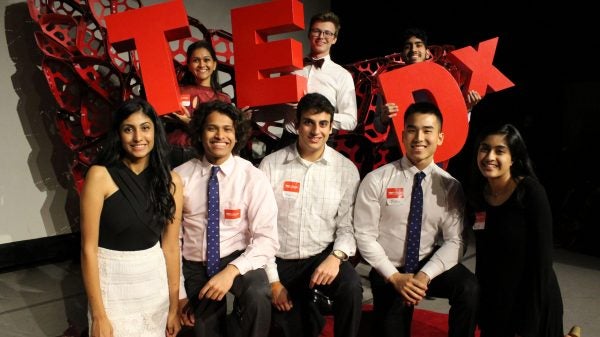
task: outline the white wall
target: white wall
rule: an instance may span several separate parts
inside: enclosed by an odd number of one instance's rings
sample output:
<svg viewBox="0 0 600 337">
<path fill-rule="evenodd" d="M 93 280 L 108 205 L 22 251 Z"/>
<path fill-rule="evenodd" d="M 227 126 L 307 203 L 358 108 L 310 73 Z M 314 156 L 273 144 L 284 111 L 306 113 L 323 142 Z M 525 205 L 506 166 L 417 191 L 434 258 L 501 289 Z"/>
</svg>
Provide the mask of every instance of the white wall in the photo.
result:
<svg viewBox="0 0 600 337">
<path fill-rule="evenodd" d="M 32 34 L 39 26 L 30 18 L 26 1 L 0 0 L 1 21 L 5 32 L 0 38 L 0 122 L 0 244 L 70 233 L 78 230 L 78 197 L 72 188 L 69 173 L 70 152 L 63 144 L 55 128 L 52 117 L 57 109 L 42 73 L 38 67 L 41 62 L 41 56 Z M 221 29 L 231 32 L 230 9 L 264 1 L 239 0 L 216 1 L 212 0 L 184 0 L 188 15 L 197 19 L 210 29 Z M 331 1 L 305 0 L 305 21 L 314 13 L 328 9 Z M 306 37 L 304 31 L 287 35 L 302 41 L 307 52 Z M 145 6 L 163 1 L 158 0 L 142 1 Z"/>
</svg>

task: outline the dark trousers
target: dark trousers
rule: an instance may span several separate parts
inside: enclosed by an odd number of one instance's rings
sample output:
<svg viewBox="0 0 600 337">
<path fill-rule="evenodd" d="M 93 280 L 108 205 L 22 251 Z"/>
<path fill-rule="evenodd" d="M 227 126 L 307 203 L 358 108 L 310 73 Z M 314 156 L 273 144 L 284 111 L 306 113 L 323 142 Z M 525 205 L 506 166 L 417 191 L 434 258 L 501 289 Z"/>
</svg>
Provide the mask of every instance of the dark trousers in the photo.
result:
<svg viewBox="0 0 600 337">
<path fill-rule="evenodd" d="M 216 301 L 205 299 L 199 300 L 198 295 L 200 290 L 209 280 L 204 263 L 184 260 L 182 269 L 185 280 L 185 287 L 190 304 L 194 309 L 195 323 L 194 330 L 195 336 L 200 337 L 241 336 L 264 337 L 268 336 L 268 328 L 271 322 L 271 289 L 264 269 L 253 270 L 236 277 L 230 290 L 235 298 L 233 312 L 228 318 L 226 314 L 227 308 L 226 300 Z M 242 253 L 238 251 L 220 260 L 220 271 L 224 268 Z"/>
<path fill-rule="evenodd" d="M 470 337 L 474 336 L 479 289 L 475 275 L 460 263 L 434 278 L 428 286 L 427 295 L 434 297 L 447 298 L 451 307 L 449 314 L 449 337 Z M 404 303 L 401 295 L 376 271 L 372 269 L 369 275 L 373 296 L 374 314 L 373 325 L 373 336 L 392 337 L 411 337 L 411 324 L 414 307 Z M 422 261 L 420 268 L 427 261 Z M 398 268 L 401 273 L 402 268 Z"/>
<path fill-rule="evenodd" d="M 314 295 L 313 290 L 309 288 L 310 278 L 314 271 L 332 250 L 330 246 L 321 253 L 307 259 L 293 260 L 276 259 L 280 280 L 287 290 L 294 307 L 288 312 L 282 312 L 273 307 L 273 328 L 286 337 L 315 337 L 319 335 L 324 325 L 324 320 L 316 305 L 312 300 Z M 362 288 L 359 276 L 352 265 L 348 262 L 342 262 L 337 276 L 330 285 L 315 286 L 315 287 L 333 301 L 332 308 L 334 319 L 334 337 L 354 337 L 358 335 L 362 310 Z"/>
</svg>

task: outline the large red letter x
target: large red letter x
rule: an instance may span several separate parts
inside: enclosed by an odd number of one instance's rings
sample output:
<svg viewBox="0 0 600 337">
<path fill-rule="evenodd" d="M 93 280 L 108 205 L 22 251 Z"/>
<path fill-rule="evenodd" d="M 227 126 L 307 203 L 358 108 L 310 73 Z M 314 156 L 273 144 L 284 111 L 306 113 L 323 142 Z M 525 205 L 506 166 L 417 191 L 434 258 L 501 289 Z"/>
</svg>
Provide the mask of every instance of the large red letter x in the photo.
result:
<svg viewBox="0 0 600 337">
<path fill-rule="evenodd" d="M 496 48 L 498 41 L 498 37 L 479 43 L 478 49 L 476 50 L 470 46 L 453 51 L 447 57 L 456 64 L 469 71 L 472 74 L 467 82 L 467 90 L 476 90 L 482 97 L 487 93 L 499 91 L 515 85 L 497 69 L 492 64 Z"/>
</svg>

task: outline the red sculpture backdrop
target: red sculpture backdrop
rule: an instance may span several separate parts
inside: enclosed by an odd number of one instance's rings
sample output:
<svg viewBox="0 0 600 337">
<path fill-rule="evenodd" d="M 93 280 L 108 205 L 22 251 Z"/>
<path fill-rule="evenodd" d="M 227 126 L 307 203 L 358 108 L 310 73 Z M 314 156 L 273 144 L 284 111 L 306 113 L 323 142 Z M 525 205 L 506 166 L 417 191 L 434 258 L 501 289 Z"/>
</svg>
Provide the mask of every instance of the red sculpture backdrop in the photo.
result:
<svg viewBox="0 0 600 337">
<path fill-rule="evenodd" d="M 141 0 L 28 0 L 31 17 L 39 24 L 41 30 L 35 33 L 36 43 L 44 55 L 42 69 L 58 106 L 56 122 L 64 143 L 73 151 L 71 170 L 77 190 L 82 186 L 84 175 L 98 151 L 100 142 L 110 124 L 110 113 L 126 98 L 143 95 L 163 114 L 173 110 L 180 100 L 175 80 L 180 77 L 185 66 L 186 46 L 199 39 L 210 40 L 217 52 L 221 83 L 236 103 L 236 73 L 246 89 L 250 87 L 255 96 L 246 94 L 244 101 L 263 105 L 283 102 L 300 96 L 306 80 L 289 74 L 278 79 L 268 77 L 268 72 L 282 72 L 299 67 L 302 55 L 299 42 L 290 39 L 267 43 L 268 35 L 303 29 L 301 1 L 295 0 L 279 0 L 232 10 L 232 25 L 236 33 L 239 61 L 234 71 L 233 37 L 229 32 L 207 28 L 197 19 L 187 16 L 188 27 L 180 25 L 181 15 L 186 16 L 181 0 L 176 0 L 158 5 L 151 11 L 143 11 Z M 477 51 L 471 47 L 454 50 L 453 46 L 430 46 L 433 61 L 404 67 L 399 53 L 345 65 L 355 79 L 358 108 L 358 125 L 354 131 L 340 131 L 336 138 L 335 148 L 354 161 L 363 175 L 393 159 L 384 144 L 389 131 L 383 134 L 377 132 L 373 126 L 377 97 L 385 94 L 389 101 L 399 102 L 400 109 L 411 103 L 413 90 L 425 90 L 436 103 L 446 105 L 447 109 L 442 109 L 452 121 L 446 122 L 453 128 L 446 137 L 443 154 L 437 161 L 449 159 L 463 147 L 468 128 L 466 107 L 462 98 L 467 90 L 477 89 L 481 95 L 514 86 L 492 64 L 498 38 L 480 43 Z M 255 122 L 253 134 L 243 155 L 255 163 L 277 147 L 281 122 Z M 144 31 L 118 28 L 136 15 L 158 15 L 160 5 L 173 7 L 179 17 L 159 27 L 163 30 L 162 40 L 151 37 Z M 261 6 L 270 6 L 269 19 L 255 21 L 261 17 L 245 15 Z M 162 45 L 164 50 L 148 60 L 148 42 Z M 270 83 L 285 84 L 276 93 L 276 101 L 272 100 L 274 92 L 267 93 L 256 88 L 269 87 Z M 162 97 L 156 86 L 156 76 L 167 83 L 166 97 Z M 273 54 L 264 62 L 253 57 L 256 52 Z M 399 136 L 403 127 L 401 118 L 394 118 L 394 125 Z M 250 149 L 262 145 L 259 155 Z M 107 20 L 108 15 L 128 12 L 126 16 L 116 15 Z M 444 86 L 436 86 L 435 82 L 443 79 Z M 166 69 L 151 69 L 163 63 Z M 107 21 L 111 31 L 108 35 Z"/>
<path fill-rule="evenodd" d="M 40 26 L 40 31 L 35 33 L 36 42 L 43 55 L 42 70 L 58 106 L 55 116 L 55 120 L 63 141 L 73 152 L 71 170 L 77 191 L 81 188 L 85 173 L 96 155 L 101 141 L 110 124 L 111 112 L 126 99 L 135 96 L 147 96 L 148 92 L 143 80 L 138 51 L 130 49 L 120 53 L 108 44 L 106 20 L 107 15 L 136 10 L 143 6 L 140 0 L 28 0 L 30 15 Z M 193 17 L 187 17 L 191 36 L 174 40 L 169 45 L 173 68 L 177 77 L 182 75 L 185 64 L 186 49 L 188 45 L 200 39 L 210 40 L 215 48 L 219 61 L 218 69 L 226 79 L 221 85 L 233 93 L 235 80 L 233 68 L 233 46 L 231 34 L 225 31 L 209 29 Z M 145 69 L 148 78 L 155 73 Z"/>
</svg>

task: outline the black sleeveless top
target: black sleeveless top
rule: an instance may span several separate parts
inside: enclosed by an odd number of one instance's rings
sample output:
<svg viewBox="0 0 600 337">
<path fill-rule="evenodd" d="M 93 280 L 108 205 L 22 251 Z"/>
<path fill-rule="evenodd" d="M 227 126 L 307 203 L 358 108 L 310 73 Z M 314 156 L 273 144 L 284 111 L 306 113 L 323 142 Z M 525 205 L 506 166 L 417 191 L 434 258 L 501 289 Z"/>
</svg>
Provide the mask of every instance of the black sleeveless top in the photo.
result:
<svg viewBox="0 0 600 337">
<path fill-rule="evenodd" d="M 147 249 L 153 247 L 160 238 L 163 226 L 154 221 L 149 197 L 151 170 L 147 168 L 137 176 L 124 163 L 120 162 L 116 165 L 106 168 L 119 189 L 105 200 L 103 206 L 100 218 L 99 237 L 99 246 L 108 249 L 122 251 L 130 251 Z"/>
</svg>

